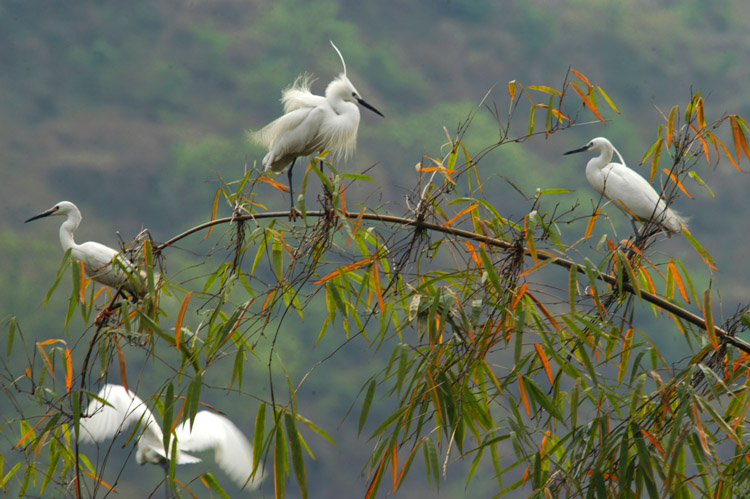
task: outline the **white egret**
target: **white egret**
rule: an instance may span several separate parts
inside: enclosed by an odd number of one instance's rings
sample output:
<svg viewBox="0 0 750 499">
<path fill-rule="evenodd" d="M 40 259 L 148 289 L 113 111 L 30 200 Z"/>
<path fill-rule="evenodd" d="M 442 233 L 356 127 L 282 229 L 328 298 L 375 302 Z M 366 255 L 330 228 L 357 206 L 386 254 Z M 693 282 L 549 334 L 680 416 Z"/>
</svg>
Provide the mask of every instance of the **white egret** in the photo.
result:
<svg viewBox="0 0 750 499">
<path fill-rule="evenodd" d="M 669 233 L 674 232 L 681 232 L 686 226 L 686 220 L 666 205 L 664 201 L 650 184 L 639 174 L 625 165 L 621 155 L 614 147 L 609 140 L 603 137 L 593 139 L 584 146 L 564 153 L 565 155 L 587 151 L 599 152 L 599 155 L 589 160 L 587 164 L 585 174 L 588 181 L 596 192 L 611 201 L 624 213 L 629 216 L 636 232 L 635 220 L 642 222 L 651 221 Z M 611 162 L 614 151 L 622 163 Z"/>
<path fill-rule="evenodd" d="M 288 175 L 291 203 L 291 214 L 295 212 L 292 182 L 292 172 L 296 158 L 328 150 L 345 159 L 354 154 L 360 115 L 357 103 L 383 117 L 382 113 L 363 100 L 347 76 L 344 59 L 337 47 L 331 42 L 342 61 L 343 71 L 326 88 L 325 97 L 312 94 L 310 90 L 311 76 L 307 74 L 298 77 L 293 84 L 282 92 L 282 100 L 284 114 L 260 130 L 250 133 L 250 139 L 269 150 L 262 162 L 266 171 L 283 172 L 288 166 Z"/>
<path fill-rule="evenodd" d="M 169 453 L 165 451 L 162 431 L 154 416 L 143 401 L 132 392 L 119 385 L 105 384 L 98 393 L 99 398 L 106 401 L 108 406 L 97 400 L 92 400 L 88 407 L 86 415 L 82 416 L 80 422 L 80 442 L 87 443 L 109 440 L 138 422 L 143 429 L 137 439 L 138 443 L 136 455 L 137 464 L 157 464 L 163 467 L 166 473 Z M 239 486 L 251 491 L 258 487 L 263 477 L 263 465 L 259 463 L 255 477 L 250 479 L 253 469 L 253 450 L 245 435 L 226 417 L 207 411 L 198 411 L 191 428 L 188 420 L 175 427 L 173 438 L 176 438 L 177 464 L 189 464 L 201 462 L 201 459 L 188 453 L 213 449 L 215 461 Z"/>
<path fill-rule="evenodd" d="M 82 262 L 87 276 L 100 283 L 117 289 L 121 288 L 128 292 L 132 297 L 142 297 L 145 293 L 145 272 L 136 273 L 131 264 L 114 249 L 96 242 L 86 242 L 82 244 L 77 244 L 74 239 L 74 233 L 83 218 L 75 204 L 67 201 L 61 201 L 50 209 L 26 220 L 25 223 L 49 216 L 66 216 L 65 220 L 60 227 L 59 234 L 61 245 L 64 251 L 71 250 L 71 257 L 75 260 Z M 118 259 L 117 263 L 112 263 L 116 257 Z M 127 273 L 122 269 L 128 269 Z"/>
</svg>

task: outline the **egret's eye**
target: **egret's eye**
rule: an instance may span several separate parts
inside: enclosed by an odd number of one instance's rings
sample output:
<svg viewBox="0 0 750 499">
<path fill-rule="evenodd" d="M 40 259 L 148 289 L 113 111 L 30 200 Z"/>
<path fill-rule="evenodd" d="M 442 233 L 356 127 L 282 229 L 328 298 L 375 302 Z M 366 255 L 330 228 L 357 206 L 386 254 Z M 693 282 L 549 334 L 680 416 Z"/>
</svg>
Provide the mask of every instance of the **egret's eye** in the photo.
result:
<svg viewBox="0 0 750 499">
<path fill-rule="evenodd" d="M 355 92 L 352 92 L 352 97 L 355 97 L 356 99 L 357 96 Z"/>
</svg>

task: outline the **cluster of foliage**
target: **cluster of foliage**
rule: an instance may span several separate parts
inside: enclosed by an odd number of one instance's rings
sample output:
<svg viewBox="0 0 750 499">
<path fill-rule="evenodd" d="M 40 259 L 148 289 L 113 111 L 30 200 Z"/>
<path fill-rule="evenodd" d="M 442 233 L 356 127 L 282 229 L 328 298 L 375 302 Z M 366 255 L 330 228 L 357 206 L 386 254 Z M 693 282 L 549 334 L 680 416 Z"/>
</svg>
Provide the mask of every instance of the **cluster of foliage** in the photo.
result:
<svg viewBox="0 0 750 499">
<path fill-rule="evenodd" d="M 744 307 L 723 326 L 714 322 L 711 289 L 699 292 L 681 261 L 653 251 L 661 236 L 646 223 L 636 236 L 619 242 L 596 230 L 607 208 L 560 210 L 567 188 L 538 190 L 528 197 L 528 213 L 515 221 L 503 216 L 484 190 L 482 161 L 491 150 L 569 129 L 585 111 L 602 121 L 601 104 L 617 109 L 603 90 L 572 69 L 559 88 L 510 82 L 508 115 L 491 108 L 501 134 L 496 142 L 473 154 L 464 146 L 473 115 L 457 128 L 441 157 L 426 157 L 418 166 L 418 182 L 407 194 L 405 216 L 396 216 L 347 199 L 345 185 L 370 181 L 365 174 L 339 173 L 323 154 L 332 178 L 308 164 L 299 201 L 301 221 L 285 223 L 287 212 L 268 212 L 258 194 L 264 184 L 287 188 L 251 168 L 241 179 L 223 184 L 214 197 L 211 220 L 158 245 L 145 234 L 131 245 L 133 261 L 148 274 L 149 292 L 139 303 L 116 302 L 117 294 L 88 282 L 79 264 L 65 257 L 46 300 L 71 268 L 74 285 L 64 326 L 78 313 L 88 328 L 75 338 L 52 338 L 29 345 L 17 319 L 7 321 L 7 358 L 25 356 L 27 363 L 19 373 L 8 359 L 1 381 L 5 400 L 19 412 L 0 429 L 22 459 L 6 469 L 8 455 L 1 459 L 0 488 L 43 494 L 55 487 L 89 498 L 118 487 L 103 480 L 104 465 L 90 459 L 78 444 L 80 422 L 90 398 L 104 378 L 134 387 L 126 358 L 139 355 L 146 369 L 158 364 L 173 373 L 154 393 L 139 393 L 160 416 L 165 435 L 178 421 L 192 419 L 209 384 L 258 401 L 252 440 L 256 459 L 264 460 L 277 497 L 283 497 L 292 473 L 303 498 L 308 496 L 306 460 L 316 457 L 310 434 L 332 441 L 325 423 L 313 421 L 296 395 L 318 366 L 307 366 L 300 380 L 288 375 L 283 344 L 299 332 L 294 323 L 317 329 L 317 342 L 332 336 L 339 347 L 362 340 L 376 352 L 386 351 L 387 362 L 374 375 L 355 381 L 362 387 L 348 414 L 374 445 L 365 469 L 369 484 L 360 494 L 372 498 L 388 479 L 392 491 L 399 490 L 418 456 L 423 459 L 426 480 L 437 489 L 453 460 L 470 461 L 466 481 L 491 478 L 497 498 L 517 488 L 535 498 L 561 495 L 601 497 L 732 496 L 748 487 L 750 469 L 743 432 L 750 400 L 750 345 L 736 336 L 750 325 Z M 698 161 L 726 158 L 739 169 L 741 153 L 749 157 L 746 122 L 735 114 L 707 123 L 703 99 L 697 92 L 682 112 L 676 105 L 667 113 L 649 152 L 652 179 L 663 170 L 665 199 L 687 192 L 687 180 L 702 182 L 695 168 Z M 214 269 L 209 259 L 191 274 L 166 272 L 165 259 L 180 240 L 202 231 L 207 239 L 228 223 L 225 259 Z M 688 357 L 679 359 L 659 348 L 653 338 L 676 330 Z M 319 210 L 308 209 L 304 192 L 310 177 L 329 187 Z M 248 389 L 247 372 L 254 363 L 266 363 L 265 397 L 256 378 Z M 511 121 L 528 105 L 528 127 L 515 136 Z M 188 486 L 175 479 L 172 466 L 167 481 L 175 494 L 193 495 Z M 684 236 L 710 267 L 716 264 L 691 233 Z M 203 472 L 201 483 L 226 497 L 219 480 Z M 232 218 L 215 219 L 220 202 L 234 209 Z M 730 128 L 732 149 L 716 133 L 723 124 Z"/>
</svg>

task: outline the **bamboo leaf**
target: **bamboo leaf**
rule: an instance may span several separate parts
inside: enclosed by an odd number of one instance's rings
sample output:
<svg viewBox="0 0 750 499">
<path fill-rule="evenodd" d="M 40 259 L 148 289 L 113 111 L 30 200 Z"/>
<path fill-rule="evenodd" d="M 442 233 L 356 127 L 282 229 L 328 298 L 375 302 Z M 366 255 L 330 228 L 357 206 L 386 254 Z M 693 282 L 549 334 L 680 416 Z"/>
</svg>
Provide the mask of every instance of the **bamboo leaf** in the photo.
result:
<svg viewBox="0 0 750 499">
<path fill-rule="evenodd" d="M 293 466 L 297 482 L 300 489 L 300 494 L 303 499 L 307 499 L 307 488 L 304 461 L 299 435 L 294 416 L 285 412 L 285 420 L 287 435 L 289 441 Z"/>
<path fill-rule="evenodd" d="M 375 393 L 376 385 L 376 381 L 373 379 L 370 383 L 364 400 L 362 406 L 359 422 L 358 429 L 358 435 L 360 434 L 365 423 L 368 415 L 371 403 Z"/>
</svg>

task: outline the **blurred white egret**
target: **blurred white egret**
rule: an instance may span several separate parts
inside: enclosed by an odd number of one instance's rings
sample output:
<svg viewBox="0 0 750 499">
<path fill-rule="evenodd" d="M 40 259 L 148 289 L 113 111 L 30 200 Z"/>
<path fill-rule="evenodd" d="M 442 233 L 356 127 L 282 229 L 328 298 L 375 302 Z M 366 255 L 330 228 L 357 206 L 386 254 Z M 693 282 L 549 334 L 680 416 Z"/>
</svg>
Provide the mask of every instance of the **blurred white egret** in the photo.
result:
<svg viewBox="0 0 750 499">
<path fill-rule="evenodd" d="M 613 146 L 609 140 L 603 137 L 593 138 L 588 144 L 580 148 L 566 152 L 565 155 L 587 151 L 599 152 L 600 154 L 588 161 L 585 173 L 587 179 L 596 192 L 613 202 L 622 212 L 629 216 L 637 234 L 634 219 L 641 222 L 651 221 L 668 232 L 681 232 L 686 226 L 686 220 L 667 206 L 664 201 L 650 184 L 639 174 L 625 165 L 621 155 Z M 622 163 L 611 162 L 614 151 Z"/>
<path fill-rule="evenodd" d="M 158 464 L 167 471 L 168 453 L 164 450 L 163 433 L 153 414 L 142 400 L 132 392 L 119 385 L 105 384 L 98 393 L 99 398 L 106 401 L 108 406 L 97 400 L 92 400 L 85 415 L 80 419 L 80 442 L 87 443 L 111 439 L 138 422 L 143 429 L 138 438 L 136 460 L 138 464 Z M 173 436 L 177 441 L 177 464 L 189 464 L 201 462 L 200 458 L 187 453 L 213 449 L 216 463 L 241 487 L 251 491 L 258 487 L 263 477 L 263 466 L 260 462 L 255 477 L 250 480 L 253 469 L 253 454 L 252 447 L 243 433 L 226 417 L 207 411 L 198 411 L 192 426 L 186 421 L 177 426 Z"/>
<path fill-rule="evenodd" d="M 356 146 L 356 139 L 360 116 L 356 102 L 383 117 L 383 114 L 362 99 L 356 89 L 347 77 L 344 59 L 337 47 L 331 42 L 342 61 L 343 72 L 328 84 L 324 97 L 312 94 L 310 90 L 311 76 L 307 74 L 298 77 L 292 86 L 283 91 L 281 100 L 285 114 L 258 131 L 250 133 L 251 140 L 269 149 L 262 161 L 266 171 L 283 172 L 288 166 L 288 174 L 291 203 L 291 214 L 295 213 L 292 180 L 292 170 L 297 157 L 304 156 L 328 150 L 345 159 L 354 153 Z"/>
<path fill-rule="evenodd" d="M 62 200 L 50 209 L 26 220 L 28 222 L 50 216 L 66 216 L 65 220 L 60 227 L 59 235 L 61 245 L 64 251 L 71 250 L 71 257 L 83 263 L 85 273 L 93 280 L 116 289 L 121 287 L 134 297 L 142 297 L 145 292 L 145 272 L 135 273 L 132 265 L 115 250 L 98 242 L 86 242 L 78 245 L 74 240 L 74 233 L 82 219 L 80 212 L 74 203 Z M 117 256 L 119 263 L 112 263 Z M 123 268 L 128 269 L 128 273 L 124 272 Z"/>
</svg>

